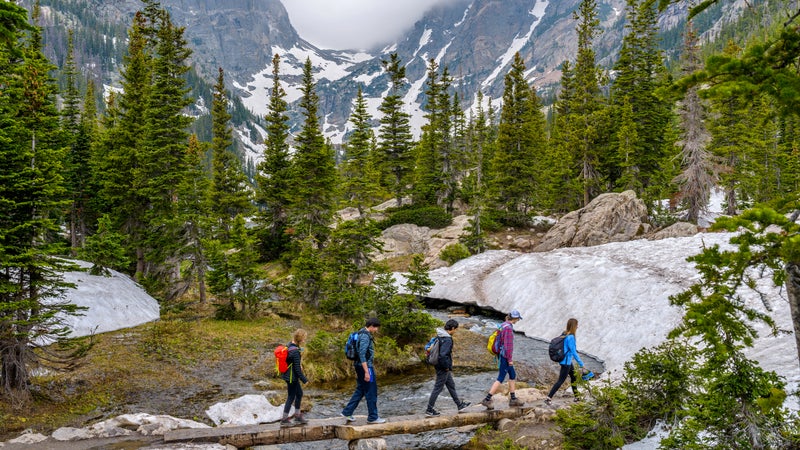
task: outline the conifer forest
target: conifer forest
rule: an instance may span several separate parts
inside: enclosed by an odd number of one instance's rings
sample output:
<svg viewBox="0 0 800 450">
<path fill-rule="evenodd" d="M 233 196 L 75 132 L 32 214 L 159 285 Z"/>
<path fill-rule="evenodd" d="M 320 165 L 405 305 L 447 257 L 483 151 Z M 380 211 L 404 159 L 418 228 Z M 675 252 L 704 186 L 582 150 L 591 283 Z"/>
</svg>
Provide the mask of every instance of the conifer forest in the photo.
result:
<svg viewBox="0 0 800 450">
<path fill-rule="evenodd" d="M 742 355 L 754 332 L 746 321 L 768 320 L 737 304 L 735 290 L 748 284 L 749 270 L 773 269 L 775 284 L 786 284 L 796 328 L 800 325 L 800 226 L 796 221 L 800 203 L 800 6 L 791 1 L 755 2 L 722 38 L 704 43 L 693 30 L 692 19 L 704 9 L 732 0 L 695 1 L 681 39 L 679 58 L 666 58 L 657 28 L 660 12 L 679 0 L 627 0 L 625 34 L 615 63 L 600 67 L 593 46 L 601 38 L 596 0 L 582 0 L 573 15 L 579 50 L 563 64 L 559 91 L 546 99 L 526 80 L 527 64 L 517 53 L 505 77 L 502 101 L 492 101 L 479 92 L 475 108 L 464 110 L 472 102 L 453 93 L 455 67 L 442 67 L 430 60 L 425 84 L 424 123 L 416 136 L 402 98 L 407 86 L 404 62 L 393 52 L 382 63 L 392 82 L 373 118 L 360 89 L 349 118 L 350 131 L 341 145 L 333 145 L 323 134 L 311 60 L 304 66 L 299 107 L 303 127 L 291 130 L 280 56 L 272 60 L 272 82 L 264 124 L 263 158 L 249 169 L 234 149 L 232 114 L 237 114 L 220 67 L 211 92 L 210 122 L 200 127 L 185 110 L 191 105 L 192 47 L 158 0 L 145 0 L 125 32 L 126 47 L 119 57 L 120 88 L 105 93 L 71 57 L 78 39 L 70 32 L 62 65 L 45 58 L 38 0 L 30 12 L 13 1 L 0 1 L 0 391 L 7 399 L 25 397 L 36 365 L 70 366 L 91 350 L 91 341 L 69 339 L 63 315 L 80 314 L 80 308 L 60 300 L 68 286 L 60 275 L 76 258 L 90 262 L 95 275 L 112 269 L 130 275 L 166 308 L 188 299 L 214 305 L 216 320 L 244 320 L 258 316 L 266 299 L 289 299 L 324 315 L 357 319 L 373 312 L 382 317 L 382 332 L 402 346 L 433 330 L 436 322 L 422 311 L 420 300 L 431 288 L 422 258 L 410 262 L 407 290 L 416 295 L 398 295 L 389 267 L 371 257 L 381 249 L 380 231 L 400 222 L 440 229 L 456 215 L 468 214 L 471 222 L 457 246 L 447 249 L 454 261 L 488 250 L 487 233 L 506 228 L 530 228 L 535 216 L 559 216 L 585 206 L 602 193 L 632 191 L 647 204 L 653 225 L 661 227 L 680 220 L 696 223 L 708 205 L 711 190 L 723 190 L 727 217 L 713 227 L 741 231 L 735 252 L 710 248 L 694 258 L 704 280 L 672 301 L 686 309 L 686 319 L 661 348 L 643 350 L 628 364 L 621 384 L 597 388 L 594 400 L 557 413 L 566 448 L 614 448 L 641 438 L 659 421 L 677 424 L 662 442 L 663 448 L 797 448 L 800 444 L 800 418 L 782 405 L 788 393 L 778 375 L 763 370 Z M 371 219 L 370 207 L 390 201 L 395 203 L 381 220 Z M 349 207 L 361 213 L 355 220 L 342 221 L 336 212 Z"/>
</svg>

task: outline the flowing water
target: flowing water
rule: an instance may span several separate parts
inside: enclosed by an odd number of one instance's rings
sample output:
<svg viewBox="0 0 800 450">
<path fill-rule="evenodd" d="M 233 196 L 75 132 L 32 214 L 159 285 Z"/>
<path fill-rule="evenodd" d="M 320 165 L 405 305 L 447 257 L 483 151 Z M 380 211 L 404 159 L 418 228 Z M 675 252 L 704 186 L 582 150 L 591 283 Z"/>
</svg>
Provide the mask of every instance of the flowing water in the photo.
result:
<svg viewBox="0 0 800 450">
<path fill-rule="evenodd" d="M 425 366 L 412 373 L 378 379 L 379 386 L 378 405 L 380 415 L 386 417 L 424 413 L 436 374 L 431 366 Z M 535 379 L 547 375 L 546 380 L 550 384 L 557 374 L 558 366 L 547 357 L 548 340 L 528 337 L 518 333 L 515 337 L 514 346 L 515 358 L 518 368 L 518 380 L 541 386 L 546 381 Z M 417 449 L 434 449 L 459 448 L 466 444 L 474 432 L 459 432 L 456 428 L 412 435 L 398 435 L 385 437 L 390 448 Z M 464 371 L 455 366 L 454 371 L 456 390 L 462 399 L 476 404 L 481 400 L 496 377 L 496 367 L 487 367 L 485 371 Z M 307 417 L 312 418 L 337 417 L 349 398 L 355 385 L 354 380 L 349 390 L 337 392 L 310 387 L 304 392 L 314 403 L 314 407 Z M 487 336 L 503 322 L 493 317 L 474 315 L 467 317 L 456 317 L 462 328 Z M 347 449 L 347 443 L 340 441 L 283 445 L 280 449 Z M 437 400 L 436 408 L 444 414 L 455 413 L 456 407 L 445 388 Z M 591 356 L 580 353 L 587 368 L 598 374 L 604 372 L 603 362 Z M 445 310 L 428 310 L 431 314 L 444 321 L 451 315 Z M 366 416 L 366 403 L 363 399 L 354 414 Z M 485 348 L 476 350 L 485 352 Z"/>
</svg>

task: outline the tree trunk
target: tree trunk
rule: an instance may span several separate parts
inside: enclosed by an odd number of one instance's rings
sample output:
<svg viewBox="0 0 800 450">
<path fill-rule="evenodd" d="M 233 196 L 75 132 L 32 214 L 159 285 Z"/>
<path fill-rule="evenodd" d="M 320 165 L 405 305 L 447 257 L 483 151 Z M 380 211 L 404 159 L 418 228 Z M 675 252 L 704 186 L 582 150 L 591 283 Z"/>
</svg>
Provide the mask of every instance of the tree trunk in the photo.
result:
<svg viewBox="0 0 800 450">
<path fill-rule="evenodd" d="M 787 275 L 786 285 L 788 298 L 793 326 L 796 345 L 799 358 L 800 356 L 800 262 L 788 262 L 785 267 Z"/>
</svg>

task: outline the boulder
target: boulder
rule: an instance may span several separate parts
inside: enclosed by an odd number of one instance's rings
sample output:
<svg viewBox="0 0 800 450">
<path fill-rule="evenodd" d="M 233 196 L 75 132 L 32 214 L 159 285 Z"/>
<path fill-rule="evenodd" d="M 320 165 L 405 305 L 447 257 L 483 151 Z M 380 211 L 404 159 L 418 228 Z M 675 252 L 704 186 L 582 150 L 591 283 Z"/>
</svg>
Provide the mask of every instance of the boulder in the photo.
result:
<svg viewBox="0 0 800 450">
<path fill-rule="evenodd" d="M 651 239 L 656 240 L 678 237 L 688 237 L 697 234 L 699 230 L 697 225 L 685 222 L 677 222 L 655 233 Z"/>
<path fill-rule="evenodd" d="M 376 260 L 380 260 L 395 257 L 405 256 L 413 254 L 420 253 L 425 256 L 425 262 L 433 269 L 446 266 L 445 262 L 438 258 L 444 248 L 459 241 L 459 237 L 464 233 L 464 228 L 469 225 L 469 216 L 461 215 L 454 218 L 450 226 L 440 229 L 432 229 L 411 224 L 398 224 L 384 230 L 381 236 L 381 240 L 383 244 L 383 252 L 375 256 Z"/>
<path fill-rule="evenodd" d="M 547 232 L 542 241 L 534 250 L 539 251 L 548 251 L 564 247 L 571 247 L 594 246 L 614 242 L 622 242 L 630 240 L 647 232 L 650 227 L 648 223 L 647 209 L 643 201 L 637 198 L 633 191 L 627 191 L 620 193 L 606 193 L 597 197 L 585 207 L 569 213 L 564 216 Z"/>
</svg>

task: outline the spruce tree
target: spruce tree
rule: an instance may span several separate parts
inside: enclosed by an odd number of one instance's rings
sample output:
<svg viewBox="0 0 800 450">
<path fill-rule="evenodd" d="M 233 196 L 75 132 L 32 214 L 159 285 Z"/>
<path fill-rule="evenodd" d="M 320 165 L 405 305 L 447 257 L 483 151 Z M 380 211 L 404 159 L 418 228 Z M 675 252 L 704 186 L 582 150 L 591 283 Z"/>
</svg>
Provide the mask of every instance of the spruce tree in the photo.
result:
<svg viewBox="0 0 800 450">
<path fill-rule="evenodd" d="M 621 189 L 635 189 L 638 194 L 652 200 L 654 196 L 659 196 L 664 187 L 658 185 L 657 179 L 665 159 L 672 155 L 666 153 L 667 146 L 665 140 L 666 130 L 670 122 L 669 104 L 656 95 L 656 90 L 666 82 L 662 51 L 658 48 L 656 8 L 651 0 L 627 0 L 626 15 L 627 20 L 626 29 L 618 59 L 614 67 L 616 74 L 611 90 L 611 100 L 615 109 L 613 114 L 618 117 L 622 113 L 619 109 L 627 99 L 632 111 L 637 140 L 623 145 L 630 145 L 631 149 L 627 161 L 613 160 L 607 161 L 603 170 L 610 175 L 609 181 Z"/>
<path fill-rule="evenodd" d="M 378 198 L 378 185 L 377 180 L 378 176 L 370 162 L 375 150 L 375 137 L 371 125 L 371 120 L 363 94 L 361 86 L 359 86 L 350 120 L 353 127 L 353 131 L 345 145 L 345 152 L 343 161 L 340 166 L 343 183 L 343 193 L 345 204 L 354 207 L 359 210 L 359 215 L 363 216 L 367 207 L 371 206 Z"/>
<path fill-rule="evenodd" d="M 182 179 L 177 191 L 177 213 L 171 225 L 179 231 L 177 235 L 179 247 L 178 252 L 189 264 L 182 267 L 181 282 L 173 289 L 172 296 L 181 295 L 192 283 L 196 283 L 200 302 L 204 303 L 206 299 L 205 277 L 208 260 L 204 246 L 211 233 L 212 224 L 209 197 L 211 189 L 211 180 L 208 175 L 204 159 L 204 148 L 197 139 L 196 135 L 191 135 L 184 158 L 187 169 L 186 176 Z"/>
<path fill-rule="evenodd" d="M 427 123 L 422 125 L 420 141 L 415 148 L 414 180 L 412 200 L 415 205 L 436 205 L 444 187 L 443 166 L 445 155 L 450 149 L 446 148 L 449 140 L 449 99 L 444 96 L 449 81 L 438 73 L 438 65 L 435 60 L 431 59 L 428 64 L 427 76 L 425 93 L 427 101 L 424 107 Z"/>
<path fill-rule="evenodd" d="M 229 124 L 231 116 L 228 112 L 228 102 L 225 89 L 223 68 L 219 68 L 217 83 L 214 87 L 212 110 L 212 169 L 213 181 L 210 198 L 211 206 L 211 214 L 214 219 L 217 235 L 223 240 L 227 239 L 233 219 L 240 214 L 246 216 L 252 212 L 251 194 L 240 162 L 236 156 L 231 150 L 233 145 L 232 133 Z"/>
<path fill-rule="evenodd" d="M 291 176 L 293 189 L 291 193 L 290 219 L 294 230 L 294 240 L 299 242 L 311 237 L 317 248 L 323 247 L 329 233 L 334 211 L 338 183 L 333 150 L 326 142 L 321 130 L 318 114 L 319 101 L 313 76 L 311 61 L 307 59 L 304 65 L 301 92 L 300 106 L 304 120 L 303 126 L 297 138 L 297 147 L 294 155 Z"/>
<path fill-rule="evenodd" d="M 577 177 L 582 187 L 583 206 L 587 205 L 602 189 L 602 176 L 599 165 L 603 156 L 602 151 L 603 134 L 602 113 L 604 102 L 600 89 L 600 84 L 603 78 L 602 70 L 597 66 L 595 53 L 592 47 L 593 41 L 599 34 L 599 21 L 597 17 L 597 5 L 595 0 L 583 0 L 572 16 L 577 22 L 578 49 L 574 65 L 565 64 L 562 90 L 558 103 L 558 126 L 561 139 L 558 145 L 567 150 L 559 153 L 558 157 L 552 158 L 555 168 L 562 167 L 564 162 L 576 164 Z M 560 186 L 556 188 L 559 192 L 569 188 L 569 184 L 564 184 L 562 176 L 556 176 L 553 182 Z M 569 159 L 563 161 L 564 156 Z"/>
<path fill-rule="evenodd" d="M 389 60 L 383 60 L 382 64 L 390 79 L 389 92 L 384 98 L 379 108 L 381 113 L 378 146 L 381 171 L 389 178 L 384 182 L 396 199 L 397 206 L 401 205 L 406 192 L 408 181 L 413 165 L 412 152 L 413 138 L 410 128 L 410 115 L 403 110 L 403 90 L 406 83 L 405 69 L 396 53 L 391 53 Z"/>
<path fill-rule="evenodd" d="M 280 83 L 279 73 L 280 57 L 276 53 L 272 60 L 272 86 L 266 119 L 267 136 L 265 140 L 264 159 L 259 163 L 256 178 L 256 200 L 260 207 L 258 219 L 262 227 L 261 246 L 267 259 L 274 259 L 284 251 L 288 242 L 286 231 L 288 224 L 288 211 L 291 200 L 292 182 L 290 170 L 292 165 L 289 156 L 289 119 L 286 113 L 288 107 L 285 98 L 286 94 Z"/>
<path fill-rule="evenodd" d="M 66 143 L 69 149 L 65 164 L 65 172 L 66 186 L 71 197 L 71 204 L 68 210 L 71 251 L 74 256 L 77 249 L 83 246 L 87 234 L 88 210 L 90 201 L 91 189 L 89 185 L 89 179 L 86 175 L 89 171 L 89 163 L 92 142 L 84 132 L 83 123 L 80 111 L 80 96 L 76 86 L 78 73 L 74 61 L 74 45 L 73 38 L 74 34 L 71 29 L 68 34 L 68 53 L 63 70 L 66 80 L 66 88 L 62 112 L 62 124 L 65 134 Z"/>
<path fill-rule="evenodd" d="M 4 393 L 27 396 L 30 371 L 35 364 L 63 362 L 75 355 L 59 354 L 53 346 L 45 359 L 36 349 L 54 340 L 61 341 L 70 332 L 64 323 L 65 316 L 77 313 L 79 308 L 62 300 L 67 285 L 60 274 L 67 268 L 63 260 L 54 256 L 63 254 L 63 247 L 56 237 L 60 226 L 55 220 L 68 204 L 62 176 L 62 163 L 66 155 L 56 105 L 56 86 L 49 74 L 56 68 L 44 57 L 40 29 L 33 26 L 23 44 L 16 20 L 3 21 L 0 30 L 3 41 L 0 47 L 0 86 L 4 87 L 0 100 L 0 178 L 0 262 L 0 381 Z M 0 9 L 3 18 L 18 18 L 23 12 L 15 5 L 4 2 Z M 38 1 L 34 6 L 32 17 L 35 24 L 39 16 Z"/>
<path fill-rule="evenodd" d="M 511 68 L 505 79 L 503 102 L 498 128 L 497 143 L 492 164 L 492 174 L 489 188 L 495 207 L 518 219 L 540 205 L 536 196 L 543 168 L 543 157 L 546 153 L 545 118 L 540 109 L 540 103 L 535 91 L 524 78 L 525 70 L 524 63 L 520 55 L 516 53 Z"/>
</svg>

